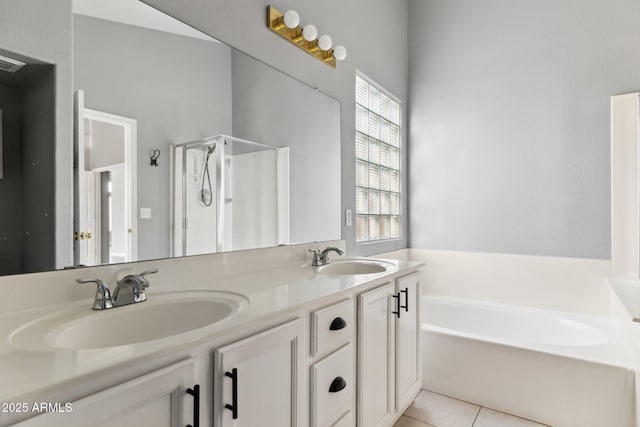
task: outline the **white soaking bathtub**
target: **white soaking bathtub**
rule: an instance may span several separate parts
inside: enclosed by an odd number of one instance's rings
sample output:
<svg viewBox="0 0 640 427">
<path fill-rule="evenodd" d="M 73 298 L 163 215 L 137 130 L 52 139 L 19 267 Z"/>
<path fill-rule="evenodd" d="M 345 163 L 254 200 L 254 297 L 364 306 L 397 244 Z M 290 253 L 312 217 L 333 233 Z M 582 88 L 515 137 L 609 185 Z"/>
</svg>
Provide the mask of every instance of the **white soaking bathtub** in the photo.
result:
<svg viewBox="0 0 640 427">
<path fill-rule="evenodd" d="M 422 307 L 423 388 L 446 395 L 557 427 L 635 427 L 635 375 L 632 363 L 617 333 L 612 319 L 455 298 L 423 295 Z"/>
</svg>

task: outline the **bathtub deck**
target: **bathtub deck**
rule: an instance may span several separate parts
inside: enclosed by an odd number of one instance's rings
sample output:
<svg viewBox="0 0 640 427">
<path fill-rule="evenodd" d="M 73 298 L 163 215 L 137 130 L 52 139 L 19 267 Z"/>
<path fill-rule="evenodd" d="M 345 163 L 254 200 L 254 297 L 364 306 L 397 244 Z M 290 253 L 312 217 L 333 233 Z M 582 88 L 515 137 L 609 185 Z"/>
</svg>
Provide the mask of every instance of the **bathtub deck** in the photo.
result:
<svg viewBox="0 0 640 427">
<path fill-rule="evenodd" d="M 423 390 L 418 396 L 415 401 L 393 427 L 548 427 L 545 425 L 459 400 L 429 391 Z"/>
</svg>

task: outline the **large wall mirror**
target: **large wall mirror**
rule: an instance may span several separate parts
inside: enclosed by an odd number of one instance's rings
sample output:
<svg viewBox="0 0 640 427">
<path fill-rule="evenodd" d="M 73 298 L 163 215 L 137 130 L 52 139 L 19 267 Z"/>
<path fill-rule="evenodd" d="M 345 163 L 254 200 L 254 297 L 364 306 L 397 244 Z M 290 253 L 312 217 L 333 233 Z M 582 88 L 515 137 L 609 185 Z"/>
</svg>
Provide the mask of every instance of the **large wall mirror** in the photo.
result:
<svg viewBox="0 0 640 427">
<path fill-rule="evenodd" d="M 75 169 L 67 194 L 55 194 L 53 183 L 66 164 L 55 155 L 57 145 L 71 142 L 55 140 L 55 129 L 71 118 L 56 109 L 61 66 L 38 57 L 28 50 L 20 52 L 0 45 L 0 61 L 26 64 L 14 72 L 0 71 L 0 108 L 2 115 L 3 174 L 0 183 L 0 275 L 51 270 L 69 265 L 60 261 L 72 259 L 74 265 L 94 265 L 255 248 L 340 238 L 340 102 L 174 19 L 137 0 L 73 0 L 71 18 L 62 23 L 69 27 L 68 57 L 72 59 L 71 92 L 75 94 L 73 120 Z M 68 236 L 68 245 L 53 244 L 56 225 L 67 219 L 47 214 L 61 197 L 74 202 L 74 236 Z M 16 13 L 23 0 L 3 1 L 0 13 Z M 27 37 L 34 22 L 23 22 L 23 37 Z M 53 0 L 47 4 L 70 7 L 68 0 Z M 41 38 L 34 41 L 40 48 L 49 42 Z M 28 19 L 28 13 L 15 18 Z M 59 39 L 53 48 L 60 50 Z"/>
</svg>

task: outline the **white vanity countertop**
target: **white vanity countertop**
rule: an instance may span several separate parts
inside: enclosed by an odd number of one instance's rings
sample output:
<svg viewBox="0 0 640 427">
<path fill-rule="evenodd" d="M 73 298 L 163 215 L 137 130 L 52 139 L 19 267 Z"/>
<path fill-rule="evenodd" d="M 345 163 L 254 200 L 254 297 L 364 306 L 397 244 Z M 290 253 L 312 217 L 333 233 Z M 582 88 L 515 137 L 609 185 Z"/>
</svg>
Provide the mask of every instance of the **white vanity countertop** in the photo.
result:
<svg viewBox="0 0 640 427">
<path fill-rule="evenodd" d="M 622 304 L 632 318 L 640 319 L 640 282 L 634 281 L 611 279 L 605 279 L 614 294 Z"/>
<path fill-rule="evenodd" d="M 76 379 L 86 381 L 88 374 L 110 368 L 121 363 L 155 355 L 165 355 L 223 337 L 233 329 L 255 327 L 271 317 L 301 310 L 325 297 L 334 297 L 343 292 L 385 277 L 398 277 L 422 267 L 425 263 L 394 260 L 383 260 L 390 264 L 389 270 L 382 273 L 337 276 L 316 273 L 316 268 L 296 263 L 249 273 L 219 276 L 214 279 L 193 281 L 178 288 L 154 287 L 153 277 L 149 277 L 151 286 L 147 292 L 149 300 L 153 299 L 155 293 L 195 290 L 211 290 L 228 291 L 240 294 L 248 298 L 248 305 L 232 316 L 218 323 L 175 336 L 129 345 L 99 349 L 37 351 L 18 348 L 10 342 L 10 335 L 18 327 L 43 316 L 76 307 L 86 307 L 87 312 L 91 312 L 92 299 L 34 308 L 7 313 L 0 313 L 0 333 L 3 337 L 0 348 L 0 402 L 34 401 L 46 390 L 52 391 L 58 386 L 65 387 L 72 386 Z M 119 308 L 112 309 L 115 314 Z"/>
</svg>

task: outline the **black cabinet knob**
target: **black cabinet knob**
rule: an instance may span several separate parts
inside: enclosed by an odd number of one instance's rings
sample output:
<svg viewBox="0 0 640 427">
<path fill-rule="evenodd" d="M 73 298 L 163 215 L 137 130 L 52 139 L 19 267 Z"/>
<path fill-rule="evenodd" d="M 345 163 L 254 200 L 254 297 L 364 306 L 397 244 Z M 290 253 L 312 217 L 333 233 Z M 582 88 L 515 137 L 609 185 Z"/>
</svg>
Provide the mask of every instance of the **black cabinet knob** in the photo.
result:
<svg viewBox="0 0 640 427">
<path fill-rule="evenodd" d="M 334 331 L 335 331 L 343 329 L 347 326 L 347 322 L 341 317 L 337 317 L 331 322 L 329 330 Z"/>
<path fill-rule="evenodd" d="M 337 376 L 332 382 L 329 388 L 329 393 L 334 393 L 338 392 L 342 390 L 347 386 L 346 382 L 343 377 Z"/>
</svg>

